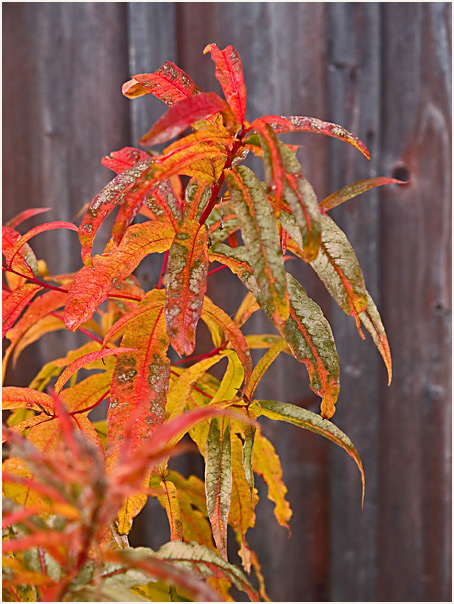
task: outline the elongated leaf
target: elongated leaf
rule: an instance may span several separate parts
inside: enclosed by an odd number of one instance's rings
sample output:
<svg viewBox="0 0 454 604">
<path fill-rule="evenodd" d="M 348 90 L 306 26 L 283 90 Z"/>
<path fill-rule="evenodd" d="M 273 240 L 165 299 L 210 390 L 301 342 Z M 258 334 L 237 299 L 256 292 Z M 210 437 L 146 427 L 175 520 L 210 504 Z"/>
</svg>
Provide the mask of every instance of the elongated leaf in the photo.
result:
<svg viewBox="0 0 454 604">
<path fill-rule="evenodd" d="M 122 339 L 122 346 L 138 348 L 137 352 L 120 357 L 117 361 L 112 379 L 110 403 L 107 416 L 108 434 L 106 449 L 106 464 L 109 473 L 116 472 L 116 466 L 121 459 L 126 459 L 135 454 L 143 441 L 149 437 L 164 420 L 166 399 L 170 376 L 170 362 L 166 355 L 169 343 L 165 328 L 164 311 L 162 307 L 150 310 L 139 317 L 129 322 Z M 146 502 L 146 496 L 129 497 L 119 515 L 118 529 L 121 534 L 129 532 L 134 518 Z"/>
<path fill-rule="evenodd" d="M 368 159 L 370 159 L 370 154 L 367 148 L 357 137 L 338 125 L 320 120 L 316 118 L 297 116 L 287 116 L 269 115 L 259 118 L 271 125 L 276 133 L 289 132 L 309 132 L 327 135 L 344 141 L 350 144 L 356 148 Z"/>
<path fill-rule="evenodd" d="M 46 412 L 53 415 L 53 406 L 51 398 L 49 395 L 29 388 L 9 387 L 2 387 L 2 408 L 5 410 L 9 410 L 22 408 L 33 409 L 40 412 L 44 410 Z"/>
<path fill-rule="evenodd" d="M 21 314 L 24 309 L 38 292 L 44 289 L 39 285 L 31 283 L 25 283 L 25 284 L 8 294 L 2 305 L 2 339 L 10 329 L 16 320 Z"/>
<path fill-rule="evenodd" d="M 201 92 L 186 73 L 170 61 L 166 61 L 156 72 L 149 74 L 139 74 L 134 77 L 123 85 L 122 92 L 126 97 L 131 99 L 148 94 L 152 94 L 168 105 L 172 105 L 188 97 Z"/>
<path fill-rule="evenodd" d="M 232 489 L 232 467 L 230 433 L 230 423 L 228 419 L 212 418 L 208 435 L 206 455 L 205 480 L 207 509 L 215 543 L 223 559 L 227 561 L 227 527 Z"/>
<path fill-rule="evenodd" d="M 283 474 L 279 456 L 277 454 L 271 442 L 257 429 L 252 458 L 252 463 L 254 471 L 263 478 L 267 485 L 268 489 L 268 498 L 275 503 L 274 514 L 279 524 L 289 529 L 288 523 L 292 515 L 292 511 L 289 503 L 286 498 L 287 488 L 283 481 Z M 261 411 L 266 415 L 266 411 Z"/>
<path fill-rule="evenodd" d="M 321 241 L 321 232 L 322 230 L 321 217 L 316 195 L 311 185 L 305 178 L 300 175 L 292 175 L 288 174 L 286 177 L 285 190 L 285 198 L 291 209 L 300 232 L 302 257 L 305 262 L 309 262 L 316 259 L 319 252 Z"/>
<path fill-rule="evenodd" d="M 326 212 L 359 195 L 373 188 L 389 184 L 406 184 L 405 182 L 391 178 L 381 177 L 374 178 L 358 181 L 342 188 L 321 201 L 319 206 L 321 211 Z"/>
<path fill-rule="evenodd" d="M 217 354 L 205 359 L 201 360 L 187 368 L 183 370 L 179 378 L 173 382 L 169 390 L 166 409 L 169 420 L 183 413 L 187 404 L 192 391 L 197 383 L 209 368 L 225 358 L 225 355 Z"/>
<path fill-rule="evenodd" d="M 166 275 L 166 292 L 165 315 L 167 331 L 171 344 L 179 355 L 189 355 L 193 352 L 195 345 L 195 332 L 201 315 L 207 284 L 208 254 L 207 242 L 208 234 L 206 227 L 193 220 L 189 219 L 182 224 L 171 246 L 168 259 Z"/>
<path fill-rule="evenodd" d="M 22 247 L 26 243 L 35 236 L 41 233 L 46 231 L 64 228 L 70 230 L 77 231 L 78 227 L 72 223 L 68 222 L 60 221 L 53 221 L 55 222 L 45 223 L 41 224 L 35 227 L 30 230 L 19 239 L 15 244 L 10 253 L 11 257 L 10 263 L 12 262 L 19 251 Z"/>
<path fill-rule="evenodd" d="M 284 185 L 286 176 L 286 172 L 279 142 L 273 128 L 266 122 L 260 119 L 254 120 L 251 125 L 257 132 L 260 139 L 265 172 L 265 179 L 267 183 L 271 188 L 279 203 L 280 203 L 284 190 Z"/>
<path fill-rule="evenodd" d="M 234 529 L 239 549 L 239 554 L 244 568 L 249 574 L 251 567 L 251 550 L 247 542 L 246 537 L 247 530 L 255 525 L 255 507 L 258 502 L 258 495 L 253 491 L 252 497 L 249 483 L 246 478 L 243 462 L 243 444 L 236 434 L 232 434 L 231 442 L 232 468 L 232 486 L 231 501 L 228 520 L 230 526 Z"/>
<path fill-rule="evenodd" d="M 226 171 L 226 181 L 236 208 L 248 254 L 248 258 L 251 265 L 266 304 L 275 322 L 281 325 L 288 318 L 289 310 L 289 302 L 285 276 L 285 271 L 279 239 L 279 234 L 267 200 L 260 183 L 250 169 L 239 165 L 238 169 Z"/>
<path fill-rule="evenodd" d="M 93 362 L 112 355 L 119 355 L 137 350 L 135 348 L 125 347 L 120 348 L 106 349 L 89 353 L 80 357 L 71 363 L 69 365 L 63 372 L 58 379 L 55 385 L 55 390 L 58 394 L 62 389 L 64 385 L 75 372 Z"/>
<path fill-rule="evenodd" d="M 132 167 L 119 174 L 92 200 L 79 228 L 79 237 L 82 248 L 82 259 L 85 265 L 92 266 L 91 251 L 96 233 L 104 220 L 116 206 L 123 202 L 127 193 L 129 198 L 128 202 L 131 207 L 133 199 L 135 205 L 141 204 L 146 194 L 154 183 L 153 179 L 155 170 L 152 158 L 150 158 L 139 162 Z"/>
<path fill-rule="evenodd" d="M 5 226 L 14 229 L 23 222 L 33 216 L 50 211 L 53 208 L 29 208 L 15 216 L 6 223 L 5 222 Z"/>
<path fill-rule="evenodd" d="M 251 317 L 253 313 L 260 309 L 260 307 L 252 293 L 248 292 L 242 302 L 235 315 L 234 320 L 238 325 L 240 327 L 245 324 L 247 320 Z"/>
<path fill-rule="evenodd" d="M 228 358 L 228 365 L 223 377 L 218 391 L 212 400 L 212 405 L 220 401 L 230 400 L 237 396 L 243 382 L 244 376 L 244 370 L 241 362 L 236 352 L 232 350 L 223 350 L 221 355 Z"/>
<path fill-rule="evenodd" d="M 252 371 L 252 364 L 250 352 L 247 343 L 243 334 L 237 325 L 222 309 L 217 306 L 206 296 L 202 313 L 202 318 L 205 322 L 207 318 L 219 325 L 228 340 L 237 354 L 243 366 L 244 372 L 244 379 L 246 385 L 249 381 Z"/>
<path fill-rule="evenodd" d="M 359 316 L 361 321 L 367 330 L 371 334 L 372 338 L 384 361 L 388 372 L 388 386 L 391 382 L 392 378 L 392 362 L 390 348 L 384 327 L 381 318 L 374 302 L 369 293 L 367 294 L 368 302 L 367 309 L 359 314 Z"/>
<path fill-rule="evenodd" d="M 160 118 L 150 130 L 150 131 L 141 138 L 140 144 L 149 146 L 167 141 L 175 137 L 185 130 L 193 123 L 199 120 L 205 119 L 213 114 L 226 110 L 226 103 L 216 93 L 201 93 L 189 97 L 182 100 L 168 109 L 167 113 Z"/>
<path fill-rule="evenodd" d="M 185 195 L 184 218 L 187 219 L 199 220 L 200 216 L 210 200 L 213 188 L 213 185 L 208 183 L 202 179 L 193 178 L 188 184 L 185 191 Z"/>
<path fill-rule="evenodd" d="M 160 485 L 163 491 L 163 495 L 158 498 L 166 511 L 170 526 L 171 540 L 172 541 L 178 540 L 182 542 L 183 538 L 182 530 L 183 532 L 181 513 L 178 492 L 173 482 L 167 480 L 163 480 Z"/>
<path fill-rule="evenodd" d="M 174 188 L 169 180 L 164 180 L 151 189 L 144 201 L 147 209 L 152 213 L 152 218 L 171 225 L 176 232 L 177 226 L 182 217 L 182 210 L 178 196 Z"/>
<path fill-rule="evenodd" d="M 322 239 L 319 254 L 315 260 L 310 263 L 334 299 L 345 313 L 354 317 L 359 328 L 359 314 L 367 309 L 367 294 L 361 269 L 355 254 L 345 234 L 328 216 L 324 215 L 322 219 Z"/>
<path fill-rule="evenodd" d="M 38 263 L 35 255 L 29 245 L 25 244 L 20 251 L 16 255 L 14 248 L 16 243 L 21 237 L 20 233 L 13 229 L 8 227 L 2 227 L 2 254 L 4 255 L 7 265 L 11 268 L 25 276 L 33 278 L 38 272 Z"/>
<path fill-rule="evenodd" d="M 263 415 L 272 419 L 284 421 L 316 433 L 330 440 L 345 450 L 355 461 L 361 474 L 363 490 L 362 497 L 364 501 L 365 478 L 362 463 L 357 451 L 350 439 L 336 426 L 331 422 L 308 410 L 291 404 L 272 401 L 264 401 L 259 401 Z"/>
<path fill-rule="evenodd" d="M 261 379 L 270 366 L 281 352 L 287 347 L 287 342 L 283 339 L 282 339 L 271 346 L 255 367 L 252 374 L 251 379 L 244 393 L 248 398 L 252 397 Z"/>
<path fill-rule="evenodd" d="M 334 407 L 339 391 L 339 361 L 331 329 L 329 324 L 318 305 L 308 297 L 301 285 L 288 273 L 287 282 L 290 301 L 290 315 L 284 326 L 274 323 L 286 341 L 294 357 L 305 364 L 310 378 L 310 386 L 313 391 L 322 397 L 322 416 L 331 417 L 334 412 Z M 270 319 L 273 320 L 252 273 L 252 269 L 248 262 L 247 250 L 243 247 L 232 249 L 219 243 L 214 249 L 210 257 L 224 263 L 241 279 L 244 284 L 253 294 Z"/>
<path fill-rule="evenodd" d="M 74 331 L 83 323 L 90 318 L 99 305 L 106 299 L 109 293 L 116 283 L 122 280 L 132 272 L 146 255 L 156 252 L 163 252 L 170 248 L 174 234 L 172 227 L 155 222 L 148 222 L 130 226 L 117 249 L 111 241 L 102 255 L 98 255 L 93 258 L 93 267 L 85 267 L 78 272 L 69 292 L 65 309 L 65 323 L 68 329 Z"/>
<path fill-rule="evenodd" d="M 117 174 L 119 174 L 132 167 L 140 161 L 150 159 L 149 153 L 140 149 L 129 147 L 125 147 L 116 152 L 111 152 L 109 156 L 102 157 L 102 165 L 112 170 Z"/>
<path fill-rule="evenodd" d="M 226 99 L 232 110 L 239 125 L 242 125 L 245 117 L 246 107 L 246 91 L 241 60 L 237 52 L 232 46 L 228 46 L 223 50 L 218 49 L 217 45 L 213 43 L 206 46 L 203 53 L 211 52 L 211 56 L 216 66 L 215 75 L 220 83 Z"/>
<path fill-rule="evenodd" d="M 163 155 L 157 158 L 155 162 L 156 178 L 162 179 L 169 178 L 173 175 L 177 174 L 204 179 L 208 182 L 214 183 L 220 177 L 227 157 L 227 151 L 224 146 L 215 141 L 204 141 L 200 142 L 191 138 L 191 142 L 186 143 L 178 140 L 178 146 L 172 145 L 169 151 L 165 150 Z"/>
<path fill-rule="evenodd" d="M 12 343 L 17 344 L 18 340 L 24 335 L 29 328 L 42 318 L 64 305 L 66 298 L 66 293 L 55 291 L 49 291 L 44 293 L 33 301 L 28 307 L 21 318 L 12 329 L 8 330 L 7 337 Z"/>
</svg>

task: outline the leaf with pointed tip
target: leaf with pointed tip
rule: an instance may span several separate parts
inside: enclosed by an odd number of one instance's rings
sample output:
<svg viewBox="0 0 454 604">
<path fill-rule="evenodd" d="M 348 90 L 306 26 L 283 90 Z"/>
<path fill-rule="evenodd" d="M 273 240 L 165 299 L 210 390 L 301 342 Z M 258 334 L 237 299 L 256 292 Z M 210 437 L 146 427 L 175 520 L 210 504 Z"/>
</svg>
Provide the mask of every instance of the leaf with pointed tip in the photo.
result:
<svg viewBox="0 0 454 604">
<path fill-rule="evenodd" d="M 193 178 L 187 185 L 185 192 L 184 219 L 192 219 L 198 221 L 203 211 L 210 200 L 213 188 L 213 185 L 200 178 Z"/>
<path fill-rule="evenodd" d="M 221 382 L 219 389 L 210 404 L 214 404 L 220 401 L 230 400 L 237 396 L 243 382 L 244 376 L 244 371 L 243 366 L 237 354 L 234 350 L 223 350 L 220 355 L 228 358 L 228 365 Z"/>
<path fill-rule="evenodd" d="M 286 498 L 287 488 L 282 479 L 283 475 L 280 459 L 271 442 L 262 434 L 260 430 L 257 430 L 252 457 L 252 463 L 254 472 L 261 476 L 267 484 L 268 490 L 268 499 L 275 503 L 274 513 L 277 520 L 280 525 L 289 529 L 288 523 L 292 515 L 292 511 L 289 503 Z"/>
<path fill-rule="evenodd" d="M 280 340 L 271 346 L 255 367 L 248 385 L 244 393 L 248 398 L 252 397 L 261 379 L 271 365 L 278 356 L 287 346 L 287 342 L 281 338 Z"/>
<path fill-rule="evenodd" d="M 294 116 L 287 116 L 270 115 L 259 118 L 263 121 L 269 123 L 277 134 L 284 132 L 308 132 L 322 134 L 342 140 L 350 144 L 356 148 L 368 159 L 370 159 L 370 154 L 367 148 L 357 137 L 346 130 L 339 125 L 323 121 L 319 119 L 310 117 Z"/>
<path fill-rule="evenodd" d="M 318 434 L 333 442 L 345 450 L 355 461 L 361 474 L 363 491 L 362 496 L 364 501 L 365 478 L 362 463 L 357 451 L 350 439 L 336 426 L 331 422 L 308 410 L 291 404 L 265 400 L 260 400 L 261 414 L 275 420 L 285 421 Z"/>
<path fill-rule="evenodd" d="M 202 318 L 204 321 L 207 317 L 219 325 L 228 340 L 237 354 L 243 366 L 244 372 L 244 379 L 246 385 L 249 381 L 252 371 L 252 364 L 250 352 L 243 334 L 237 325 L 222 309 L 217 306 L 206 296 L 202 312 Z"/>
<path fill-rule="evenodd" d="M 132 167 L 119 174 L 92 200 L 79 228 L 79 238 L 82 248 L 81 252 L 84 265 L 92 266 L 91 252 L 95 236 L 100 226 L 104 220 L 116 206 L 123 202 L 127 195 L 129 206 L 141 204 L 145 196 L 154 184 L 155 169 L 152 157 L 139 162 Z"/>
<path fill-rule="evenodd" d="M 183 530 L 183 537 L 185 542 L 195 541 L 200 544 L 214 550 L 215 548 L 212 537 L 211 528 L 207 516 L 205 489 L 203 481 L 192 475 L 187 479 L 182 476 L 176 471 L 170 471 L 166 479 L 174 484 L 178 491 Z"/>
<path fill-rule="evenodd" d="M 339 361 L 331 329 L 320 308 L 314 301 L 309 298 L 303 288 L 291 275 L 287 273 L 287 283 L 290 301 L 290 316 L 284 325 L 275 324 L 287 343 L 294 357 L 300 362 L 305 364 L 309 375 L 311 389 L 322 398 L 322 414 L 326 417 L 332 417 L 339 390 Z M 272 316 L 259 290 L 248 261 L 248 255 L 244 246 L 233 249 L 218 243 L 210 257 L 224 263 L 241 279 L 244 284 L 253 294 L 262 308 L 273 322 Z"/>
<path fill-rule="evenodd" d="M 214 183 L 221 175 L 228 153 L 226 147 L 215 140 L 211 140 L 200 141 L 195 137 L 190 136 L 188 142 L 184 139 L 171 146 L 169 150 L 165 150 L 163 155 L 156 158 L 155 162 L 156 178 L 162 179 L 171 177 L 176 174 L 185 175 L 192 177 L 200 178 L 208 182 Z"/>
<path fill-rule="evenodd" d="M 272 127 L 266 122 L 259 118 L 253 121 L 251 125 L 259 135 L 265 172 L 265 179 L 268 185 L 277 199 L 278 203 L 280 203 L 284 190 L 284 186 L 286 175 L 280 144 Z"/>
<path fill-rule="evenodd" d="M 213 60 L 216 66 L 215 75 L 221 85 L 224 95 L 234 115 L 239 126 L 243 125 L 246 109 L 246 90 L 241 60 L 236 50 L 232 46 L 228 46 L 223 50 L 218 49 L 217 45 L 213 43 L 206 46 L 203 52 L 205 53 L 210 52 Z"/>
<path fill-rule="evenodd" d="M 173 419 L 184 412 L 190 396 L 193 389 L 208 369 L 225 358 L 223 355 L 219 354 L 199 361 L 187 368 L 183 370 L 178 379 L 173 381 L 169 389 L 166 408 L 167 412 L 168 420 Z"/>
<path fill-rule="evenodd" d="M 230 433 L 230 422 L 227 418 L 211 419 L 207 442 L 205 474 L 206 500 L 208 513 L 215 543 L 223 559 L 227 561 L 227 527 L 232 489 L 232 467 Z"/>
<path fill-rule="evenodd" d="M 43 213 L 50 211 L 53 208 L 29 208 L 15 216 L 6 223 L 5 222 L 5 226 L 14 229 L 20 224 L 31 217 Z"/>
<path fill-rule="evenodd" d="M 17 344 L 12 344 L 8 349 L 8 356 L 13 352 L 12 361 L 13 367 L 16 367 L 18 359 L 25 348 L 37 341 L 44 335 L 51 332 L 65 329 L 65 327 L 62 312 L 59 316 L 49 315 L 40 319 L 30 327 L 26 331 L 17 342 Z M 7 364 L 8 359 L 6 359 L 5 368 Z M 10 330 L 6 335 L 9 337 Z"/>
<path fill-rule="evenodd" d="M 10 329 L 16 320 L 21 314 L 24 309 L 38 292 L 43 289 L 41 286 L 33 283 L 26 283 L 8 294 L 6 298 L 3 300 L 2 309 L 2 339 Z"/>
<path fill-rule="evenodd" d="M 93 352 L 81 356 L 71 363 L 68 366 L 62 373 L 55 384 L 55 389 L 56 393 L 60 393 L 64 385 L 75 372 L 95 361 L 97 361 L 105 357 L 113 355 L 119 355 L 123 353 L 128 353 L 136 350 L 135 348 L 127 347 L 119 347 L 121 348 L 106 349 Z"/>
<path fill-rule="evenodd" d="M 149 254 L 168 250 L 172 243 L 174 232 L 172 227 L 156 222 L 149 221 L 144 223 L 132 225 L 127 230 L 119 246 L 115 247 L 110 241 L 103 254 L 95 256 L 93 260 L 93 267 L 84 266 L 78 273 L 72 285 L 68 294 L 65 311 L 65 323 L 68 329 L 74 331 L 83 323 L 90 318 L 99 305 L 106 299 L 113 286 L 134 271 L 143 258 Z"/>
<path fill-rule="evenodd" d="M 367 330 L 371 335 L 375 344 L 383 359 L 388 373 L 388 386 L 391 382 L 392 378 L 392 359 L 389 345 L 385 330 L 379 313 L 374 302 L 369 293 L 367 294 L 368 302 L 367 309 L 359 314 L 360 319 Z"/>
<path fill-rule="evenodd" d="M 140 446 L 164 421 L 166 399 L 170 376 L 170 362 L 166 354 L 169 342 L 165 328 L 164 311 L 162 307 L 150 310 L 129 322 L 122 339 L 122 346 L 137 348 L 136 352 L 120 357 L 116 363 L 111 385 L 110 402 L 107 416 L 108 434 L 106 448 L 106 464 L 108 473 L 115 472 L 119 460 L 126 459 L 135 454 Z M 138 495 L 128 498 L 119 514 L 119 522 L 118 529 L 121 534 L 129 532 L 133 519 L 146 503 L 146 496 Z"/>
<path fill-rule="evenodd" d="M 22 236 L 18 240 L 14 245 L 10 252 L 11 258 L 10 262 L 13 262 L 16 255 L 23 246 L 31 239 L 35 236 L 43 232 L 63 228 L 68 229 L 73 231 L 77 231 L 78 227 L 72 223 L 68 222 L 60 221 L 54 221 L 49 223 L 44 223 L 37 226 L 28 231 L 27 233 Z"/>
<path fill-rule="evenodd" d="M 207 285 L 208 251 L 207 243 L 208 231 L 205 226 L 192 219 L 187 219 L 180 227 L 172 243 L 169 254 L 166 273 L 166 291 L 165 314 L 167 331 L 172 346 L 179 355 L 189 355 L 194 351 L 196 328 L 202 312 L 203 303 Z"/>
<path fill-rule="evenodd" d="M 260 309 L 260 307 L 252 293 L 248 292 L 242 302 L 235 315 L 234 319 L 235 323 L 237 323 L 239 327 L 242 327 L 251 316 L 255 312 Z"/>
<path fill-rule="evenodd" d="M 202 120 L 207 118 L 215 113 L 225 111 L 226 107 L 226 103 L 215 93 L 202 93 L 185 98 L 169 108 L 168 110 L 140 140 L 140 144 L 150 146 L 156 144 L 165 142 L 175 137 L 185 130 L 192 124 L 198 120 Z"/>
<path fill-rule="evenodd" d="M 172 62 L 166 61 L 156 72 L 148 74 L 139 74 L 134 77 L 123 85 L 122 90 L 123 94 L 128 98 L 133 99 L 148 94 L 152 94 L 168 105 L 172 105 L 186 98 L 196 94 L 200 94 L 201 90 L 198 88 L 187 74 Z"/>
<path fill-rule="evenodd" d="M 162 480 L 160 484 L 163 494 L 159 497 L 159 501 L 166 511 L 170 527 L 170 535 L 171 541 L 176 541 L 174 540 L 183 541 L 183 530 L 178 491 L 172 481 L 168 480 Z"/>
<path fill-rule="evenodd" d="M 49 414 L 53 414 L 53 406 L 51 398 L 49 395 L 29 388 L 11 387 L 2 387 L 2 408 L 5 410 L 10 410 L 22 408 L 31 409 L 41 412 L 44 410 Z"/>
<path fill-rule="evenodd" d="M 329 216 L 325 215 L 322 218 L 322 237 L 319 254 L 315 260 L 311 262 L 311 265 L 325 285 L 331 295 L 345 313 L 354 317 L 359 328 L 359 314 L 367 309 L 367 294 L 361 269 L 353 249 L 344 233 Z"/>
<path fill-rule="evenodd" d="M 320 202 L 319 207 L 321 211 L 326 212 L 359 195 L 373 188 L 389 184 L 407 184 L 407 183 L 393 178 L 377 177 L 355 182 L 341 189 L 330 195 Z"/>
<path fill-rule="evenodd" d="M 275 322 L 281 324 L 287 320 L 289 313 L 289 302 L 285 276 L 285 271 L 278 230 L 268 202 L 259 181 L 251 170 L 245 166 L 240 166 L 235 169 L 226 171 L 225 178 L 235 205 L 241 227 L 243 237 L 248 253 L 248 258 L 265 302 Z"/>
<path fill-rule="evenodd" d="M 117 174 L 119 174 L 132 167 L 141 160 L 150 160 L 150 155 L 145 151 L 132 147 L 125 147 L 117 151 L 111 152 L 110 155 L 102 158 L 102 165 L 112 170 Z"/>
<path fill-rule="evenodd" d="M 16 254 L 14 249 L 17 242 L 21 237 L 20 233 L 13 229 L 8 227 L 2 227 L 2 253 L 5 257 L 6 262 L 9 267 L 27 277 L 33 278 L 38 272 L 38 262 L 35 255 L 29 245 L 25 244 L 20 251 Z"/>
<path fill-rule="evenodd" d="M 258 497 L 256 491 L 251 495 L 250 486 L 247 481 L 243 464 L 243 444 L 236 434 L 232 434 L 231 441 L 232 486 L 231 499 L 228 521 L 229 524 L 234 530 L 239 548 L 239 554 L 244 568 L 249 574 L 251 567 L 251 550 L 246 540 L 246 534 L 247 530 L 255 525 L 255 507 L 258 502 Z"/>
</svg>

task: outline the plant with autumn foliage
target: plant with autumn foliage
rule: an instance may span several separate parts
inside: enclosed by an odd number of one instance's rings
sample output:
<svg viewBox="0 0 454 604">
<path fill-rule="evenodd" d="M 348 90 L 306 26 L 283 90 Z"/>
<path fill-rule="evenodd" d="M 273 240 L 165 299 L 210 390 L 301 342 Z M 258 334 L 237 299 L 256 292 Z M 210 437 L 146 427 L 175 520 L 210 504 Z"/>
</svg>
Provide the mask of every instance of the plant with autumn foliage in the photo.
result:
<svg viewBox="0 0 454 604">
<path fill-rule="evenodd" d="M 371 188 L 398 180 L 377 178 L 354 183 L 318 202 L 311 184 L 302 176 L 295 147 L 277 139 L 281 132 L 313 132 L 339 138 L 370 157 L 361 141 L 341 127 L 312 118 L 270 115 L 246 122 L 246 92 L 240 58 L 233 47 L 221 50 L 213 43 L 204 50 L 211 53 L 225 98 L 201 91 L 183 71 L 168 61 L 156 73 L 135 75 L 122 89 L 129 99 L 152 93 L 170 107 L 139 143 L 146 147 L 170 141 L 190 127 L 192 131 L 158 153 L 127 147 L 102 159 L 117 175 L 89 205 L 79 227 L 67 222 L 48 222 L 21 235 L 17 229 L 22 221 L 43 210 L 30 210 L 13 219 L 3 230 L 4 284 L 3 334 L 9 341 L 3 363 L 16 362 L 22 351 L 47 332 L 64 329 L 82 332 L 88 339 L 82 347 L 45 364 L 27 388 L 4 387 L 2 407 L 10 412 L 4 432 L 8 451 L 4 467 L 4 600 L 67 601 L 177 601 L 183 597 L 206 601 L 231 600 L 230 587 L 245 591 L 251 600 L 267 599 L 258 559 L 247 543 L 247 531 L 254 526 L 258 497 L 253 473 L 263 476 L 280 525 L 287 526 L 291 515 L 278 454 L 260 429 L 259 416 L 288 422 L 321 435 L 343 448 L 357 462 L 364 483 L 361 459 L 348 437 L 331 422 L 339 392 L 339 361 L 330 325 L 317 305 L 285 267 L 286 259 L 295 256 L 311 266 L 344 312 L 353 317 L 363 339 L 362 325 L 371 335 L 391 375 L 391 357 L 385 332 L 374 302 L 367 292 L 358 260 L 344 233 L 327 214 L 330 209 Z M 321 397 L 320 415 L 286 402 L 254 399 L 256 388 L 270 365 L 283 352 L 307 366 L 311 389 Z M 37 261 L 29 242 L 35 235 L 57 228 L 78 230 L 84 267 L 74 274 L 48 275 L 44 261 Z M 127 535 L 148 497 L 156 497 L 168 513 L 171 540 L 157 551 L 129 547 Z M 242 281 L 248 292 L 233 318 L 206 296 L 208 276 L 226 266 Z M 169 469 L 168 460 L 189 446 L 187 434 L 205 460 L 205 481 Z M 152 254 L 163 254 L 162 272 L 154 288 L 145 292 L 133 273 L 141 261 Z M 112 210 L 118 209 L 109 243 L 101 254 L 92 256 L 92 246 L 98 230 Z M 270 318 L 270 333 L 244 336 L 242 326 L 260 308 Z M 214 346 L 207 353 L 193 357 L 199 320 L 207 326 Z M 227 526 L 236 535 L 242 570 L 227 561 Z M 250 152 L 264 161 L 264 183 L 243 163 Z M 107 420 L 92 422 L 88 414 L 103 401 L 108 401 Z M 222 379 L 215 378 L 209 370 L 223 360 L 228 361 Z M 254 367 L 250 349 L 266 350 Z M 209 273 L 209 263 L 220 264 Z"/>
</svg>

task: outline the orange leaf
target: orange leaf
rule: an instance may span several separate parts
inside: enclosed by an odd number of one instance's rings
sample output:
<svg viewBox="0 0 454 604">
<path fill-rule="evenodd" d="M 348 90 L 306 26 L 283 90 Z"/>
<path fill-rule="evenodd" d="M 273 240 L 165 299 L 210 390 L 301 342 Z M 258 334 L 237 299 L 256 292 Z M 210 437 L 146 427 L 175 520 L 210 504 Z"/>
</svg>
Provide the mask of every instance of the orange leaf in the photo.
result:
<svg viewBox="0 0 454 604">
<path fill-rule="evenodd" d="M 3 300 L 2 311 L 2 339 L 30 301 L 37 293 L 43 289 L 40 285 L 30 283 L 26 283 L 17 289 L 8 294 L 6 298 Z"/>
<path fill-rule="evenodd" d="M 172 105 L 190 96 L 197 94 L 201 92 L 188 75 L 172 62 L 166 61 L 156 72 L 149 74 L 139 74 L 134 77 L 123 85 L 122 92 L 126 97 L 131 99 L 148 94 L 152 94 L 168 105 Z"/>
<path fill-rule="evenodd" d="M 207 285 L 208 253 L 207 241 L 208 232 L 205 226 L 201 225 L 195 220 L 189 219 L 184 222 L 177 233 L 170 249 L 166 274 L 166 293 L 165 314 L 167 330 L 172 346 L 180 356 L 189 355 L 193 352 L 195 345 L 195 336 L 196 328 L 202 312 L 202 308 Z"/>
</svg>

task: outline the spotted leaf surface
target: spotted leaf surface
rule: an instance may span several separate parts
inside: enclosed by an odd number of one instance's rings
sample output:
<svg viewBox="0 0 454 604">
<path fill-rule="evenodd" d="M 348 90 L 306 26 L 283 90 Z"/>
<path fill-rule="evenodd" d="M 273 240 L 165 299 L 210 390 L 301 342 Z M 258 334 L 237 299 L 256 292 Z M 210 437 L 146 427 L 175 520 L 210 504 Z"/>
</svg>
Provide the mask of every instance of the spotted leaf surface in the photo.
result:
<svg viewBox="0 0 454 604">
<path fill-rule="evenodd" d="M 365 484 L 364 473 L 362 463 L 357 451 L 350 439 L 336 426 L 331 422 L 308 410 L 291 404 L 265 400 L 261 400 L 259 403 L 261 407 L 261 414 L 272 419 L 288 422 L 310 431 L 314 432 L 330 440 L 345 450 L 355 461 L 361 474 L 363 489 L 363 499 Z"/>
<path fill-rule="evenodd" d="M 167 61 L 154 73 L 137 75 L 123 85 L 122 91 L 125 96 L 131 99 L 148 94 L 152 94 L 168 105 L 172 105 L 190 96 L 201 93 L 201 91 L 186 73 L 172 62 Z"/>
<path fill-rule="evenodd" d="M 269 204 L 260 183 L 252 171 L 243 165 L 237 168 L 226 172 L 226 179 L 239 219 L 242 234 L 248 253 L 248 258 L 264 300 L 275 322 L 281 324 L 288 318 L 289 308 L 289 302 L 285 276 L 285 271 L 278 230 Z"/>
<path fill-rule="evenodd" d="M 283 195 L 286 172 L 279 142 L 273 128 L 266 122 L 259 118 L 253 121 L 251 125 L 258 133 L 261 145 L 262 155 L 265 171 L 265 179 L 279 203 Z"/>
<path fill-rule="evenodd" d="M 102 165 L 112 170 L 117 174 L 119 174 L 132 167 L 139 161 L 151 159 L 149 153 L 140 149 L 129 147 L 125 147 L 117 151 L 111 152 L 109 156 L 102 157 Z"/>
<path fill-rule="evenodd" d="M 177 233 L 170 249 L 166 273 L 166 292 L 165 315 L 167 330 L 172 346 L 179 355 L 190 355 L 194 349 L 196 328 L 201 315 L 207 284 L 208 252 L 207 244 L 208 232 L 205 226 L 201 225 L 195 220 L 189 219 L 184 222 Z"/>
<path fill-rule="evenodd" d="M 215 543 L 223 559 L 227 561 L 227 527 L 232 489 L 232 466 L 230 432 L 230 421 L 226 418 L 213 418 L 211 421 L 207 441 L 205 475 L 206 500 L 208 513 Z"/>
<path fill-rule="evenodd" d="M 375 344 L 383 359 L 388 372 L 388 384 L 390 384 L 392 379 L 392 362 L 391 353 L 388 340 L 380 315 L 374 302 L 369 293 L 367 295 L 368 302 L 366 310 L 365 310 L 359 314 L 360 320 L 371 335 Z"/>
<path fill-rule="evenodd" d="M 104 253 L 93 258 L 93 267 L 86 266 L 79 271 L 69 291 L 65 311 L 65 323 L 68 329 L 74 331 L 83 323 L 90 318 L 99 305 L 106 299 L 113 287 L 131 273 L 145 256 L 154 252 L 163 252 L 170 248 L 174 234 L 173 227 L 150 221 L 129 227 L 118 248 L 110 241 Z"/>
<path fill-rule="evenodd" d="M 241 126 L 244 120 L 246 111 L 246 89 L 241 60 L 236 50 L 231 46 L 227 46 L 224 50 L 220 50 L 215 43 L 205 46 L 204 53 L 210 52 L 216 67 L 215 75 L 221 85 L 225 97 L 230 106 L 238 124 Z"/>
<path fill-rule="evenodd" d="M 323 121 L 317 118 L 297 116 L 289 116 L 267 115 L 260 119 L 270 124 L 276 133 L 291 132 L 308 132 L 322 134 L 342 140 L 350 144 L 356 148 L 368 159 L 370 159 L 370 154 L 366 146 L 354 135 L 349 132 L 339 125 Z"/>
</svg>

